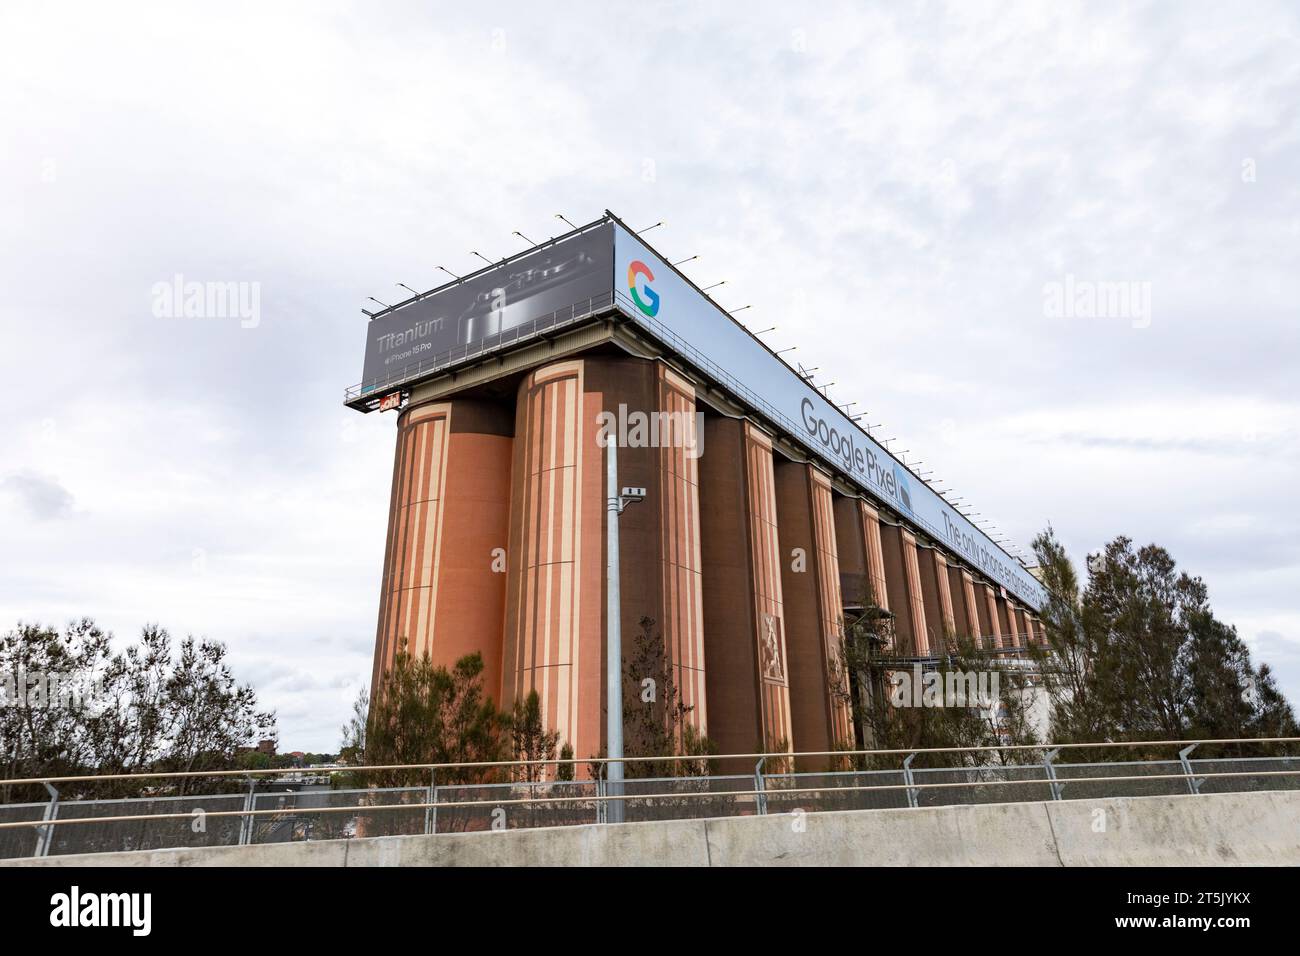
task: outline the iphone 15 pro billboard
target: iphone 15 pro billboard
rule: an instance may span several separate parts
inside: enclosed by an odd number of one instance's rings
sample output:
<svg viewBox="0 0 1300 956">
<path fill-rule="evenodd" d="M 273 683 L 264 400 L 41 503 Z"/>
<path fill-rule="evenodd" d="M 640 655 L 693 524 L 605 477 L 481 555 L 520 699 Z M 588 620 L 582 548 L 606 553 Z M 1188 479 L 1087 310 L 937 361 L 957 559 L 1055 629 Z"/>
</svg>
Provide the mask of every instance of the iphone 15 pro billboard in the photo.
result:
<svg viewBox="0 0 1300 956">
<path fill-rule="evenodd" d="M 362 382 L 362 394 L 375 392 L 415 372 L 528 337 L 591 307 L 607 306 L 610 300 L 613 248 L 613 225 L 605 222 L 586 231 L 529 252 L 433 290 L 418 299 L 382 313 L 369 322 Z"/>
</svg>

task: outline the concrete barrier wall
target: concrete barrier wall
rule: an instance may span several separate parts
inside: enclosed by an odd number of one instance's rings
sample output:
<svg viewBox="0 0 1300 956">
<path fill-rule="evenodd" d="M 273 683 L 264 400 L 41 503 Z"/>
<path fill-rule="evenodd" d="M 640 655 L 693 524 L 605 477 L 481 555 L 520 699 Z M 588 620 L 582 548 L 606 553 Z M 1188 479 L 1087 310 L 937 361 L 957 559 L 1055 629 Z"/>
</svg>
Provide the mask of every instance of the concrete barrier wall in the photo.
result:
<svg viewBox="0 0 1300 956">
<path fill-rule="evenodd" d="M 5 866 L 103 865 L 108 866 L 608 866 L 635 865 L 716 866 L 826 865 L 889 866 L 1031 865 L 1042 866 L 1123 865 L 1300 865 L 1300 792 L 1273 792 L 1001 804 L 902 810 L 869 810 L 471 833 L 101 854 L 0 861 Z"/>
</svg>

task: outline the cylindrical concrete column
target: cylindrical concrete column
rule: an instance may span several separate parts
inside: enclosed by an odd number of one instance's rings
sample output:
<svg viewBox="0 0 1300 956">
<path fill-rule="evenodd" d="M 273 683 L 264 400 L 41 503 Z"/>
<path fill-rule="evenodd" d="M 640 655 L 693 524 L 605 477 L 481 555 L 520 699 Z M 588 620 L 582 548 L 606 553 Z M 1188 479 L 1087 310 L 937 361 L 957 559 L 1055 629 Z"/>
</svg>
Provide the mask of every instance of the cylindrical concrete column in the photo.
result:
<svg viewBox="0 0 1300 956">
<path fill-rule="evenodd" d="M 781 564 L 784 621 L 788 654 L 793 744 L 795 751 L 820 752 L 853 745 L 853 733 L 848 679 L 841 656 L 842 605 L 834 513 L 830 480 L 824 473 L 807 463 L 780 461 L 774 468 Z M 827 759 L 813 760 L 805 770 L 828 765 Z"/>
<path fill-rule="evenodd" d="M 855 612 L 867 603 L 870 586 L 868 582 L 866 548 L 858 499 L 837 494 L 832 496 L 837 550 L 837 560 L 840 572 L 842 606 Z"/>
<path fill-rule="evenodd" d="M 957 565 L 950 565 L 949 572 L 951 591 L 954 601 L 955 617 L 960 634 L 970 639 L 976 647 L 982 647 L 982 633 L 978 605 L 973 578 L 970 572 Z"/>
<path fill-rule="evenodd" d="M 1024 608 L 1013 602 L 1009 601 L 1009 611 L 1013 619 L 1013 629 L 1017 637 L 1016 644 L 1023 647 L 1027 647 L 1034 643 L 1034 637 L 1029 613 Z"/>
<path fill-rule="evenodd" d="M 982 647 L 996 649 L 1002 647 L 1002 627 L 998 612 L 996 595 L 991 585 L 987 583 L 983 583 L 976 586 L 980 628 L 982 637 Z"/>
<path fill-rule="evenodd" d="M 427 653 L 434 664 L 450 667 L 464 655 L 478 651 L 484 659 L 483 683 L 487 695 L 498 698 L 502 651 L 501 628 L 505 591 L 505 551 L 508 541 L 509 494 L 513 422 L 509 409 L 490 403 L 468 400 L 411 406 L 399 418 L 372 686 L 376 690 L 402 639 L 415 658 Z"/>
<path fill-rule="evenodd" d="M 665 668 L 674 686 L 673 702 L 686 710 L 675 726 L 680 737 L 687 723 L 702 735 L 707 733 L 701 568 L 693 388 L 661 364 L 641 359 L 600 357 L 558 362 L 535 370 L 524 379 L 518 391 L 503 695 L 507 705 L 535 688 L 541 698 L 543 719 L 581 757 L 603 751 L 605 699 L 605 508 L 602 434 L 609 428 L 618 443 L 619 486 L 645 486 L 646 500 L 629 505 L 620 518 L 621 618 L 623 661 L 635 662 L 644 641 L 641 620 L 653 619 L 647 656 L 658 675 L 635 675 L 623 684 L 626 700 L 640 695 L 644 676 L 662 685 Z M 662 711 L 669 703 L 666 686 L 657 686 L 654 705 Z M 629 755 L 638 748 L 632 735 L 624 741 Z"/>
<path fill-rule="evenodd" d="M 896 525 L 885 523 L 881 531 L 884 554 L 885 575 L 891 608 L 894 612 L 894 625 L 901 652 L 910 655 L 925 656 L 928 652 L 928 641 L 915 538 L 911 533 Z"/>
<path fill-rule="evenodd" d="M 711 738 L 722 753 L 790 751 L 792 743 L 786 645 L 771 440 L 748 421 L 712 416 L 705 419 L 705 452 L 699 463 L 705 642 Z"/>
<path fill-rule="evenodd" d="M 867 554 L 868 582 L 877 607 L 887 610 L 891 608 L 889 591 L 887 582 L 879 513 L 877 509 L 860 500 L 859 507 L 863 525 Z"/>
<path fill-rule="evenodd" d="M 508 707 L 534 689 L 539 695 L 544 724 L 574 748 L 575 755 L 593 755 L 601 751 L 604 672 L 602 651 L 603 591 L 603 466 L 592 423 L 599 408 L 584 398 L 584 362 L 566 361 L 539 368 L 525 378 L 518 391 L 513 471 L 503 685 L 502 697 Z"/>
<path fill-rule="evenodd" d="M 666 366 L 655 363 L 657 407 L 683 434 L 683 440 L 661 442 L 657 472 L 660 503 L 658 574 L 661 583 L 662 629 L 667 657 L 681 691 L 683 704 L 691 708 L 690 721 L 701 736 L 708 733 L 708 718 L 703 608 L 703 577 L 698 462 L 704 450 L 703 424 L 697 411 L 694 386 Z"/>
<path fill-rule="evenodd" d="M 705 674 L 698 468 L 700 455 L 706 447 L 696 429 L 694 388 L 687 380 L 661 363 L 635 358 L 586 358 L 584 390 L 599 406 L 619 442 L 620 486 L 642 486 L 648 491 L 645 500 L 628 506 L 620 519 L 623 656 L 631 662 L 644 618 L 654 620 L 652 632 L 674 686 L 675 704 L 687 709 L 676 730 L 690 724 L 701 736 L 709 731 Z M 642 680 L 653 675 L 632 673 L 638 694 Z M 668 704 L 658 687 L 656 705 Z"/>
<path fill-rule="evenodd" d="M 1000 646 L 1006 648 L 1016 647 L 1016 627 L 1013 614 L 1004 590 L 996 586 L 993 590 L 995 597 L 995 605 L 1000 633 Z"/>
<path fill-rule="evenodd" d="M 880 520 L 877 510 L 861 499 L 835 495 L 833 500 L 837 554 L 841 575 L 841 596 L 845 607 L 859 609 L 870 605 L 889 610 L 889 597 L 885 572 Z"/>
<path fill-rule="evenodd" d="M 955 633 L 955 620 L 949 580 L 947 563 L 941 552 L 934 548 L 918 548 L 918 560 L 929 649 L 931 654 L 939 654 L 944 652 Z"/>
</svg>

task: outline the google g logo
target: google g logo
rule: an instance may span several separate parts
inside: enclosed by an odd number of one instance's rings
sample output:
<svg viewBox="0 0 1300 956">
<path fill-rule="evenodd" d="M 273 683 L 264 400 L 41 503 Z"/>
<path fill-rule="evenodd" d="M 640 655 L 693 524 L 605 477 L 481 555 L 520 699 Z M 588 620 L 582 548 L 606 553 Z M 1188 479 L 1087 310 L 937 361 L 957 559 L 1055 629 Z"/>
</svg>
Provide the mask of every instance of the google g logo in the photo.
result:
<svg viewBox="0 0 1300 956">
<path fill-rule="evenodd" d="M 657 314 L 660 304 L 660 296 L 647 284 L 654 279 L 654 274 L 644 262 L 635 259 L 628 267 L 628 285 L 631 296 L 637 307 L 648 316 L 653 317 Z M 637 286 L 637 276 L 644 276 L 646 283 L 639 292 Z"/>
</svg>

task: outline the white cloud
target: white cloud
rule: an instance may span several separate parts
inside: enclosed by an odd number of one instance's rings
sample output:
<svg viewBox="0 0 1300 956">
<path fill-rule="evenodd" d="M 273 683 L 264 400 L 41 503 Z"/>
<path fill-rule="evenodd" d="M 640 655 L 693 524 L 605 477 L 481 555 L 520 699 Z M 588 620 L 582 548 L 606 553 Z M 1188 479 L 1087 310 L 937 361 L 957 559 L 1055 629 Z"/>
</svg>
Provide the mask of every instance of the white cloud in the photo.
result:
<svg viewBox="0 0 1300 956">
<path fill-rule="evenodd" d="M 596 2 L 554 11 L 521 4 L 433 13 L 420 5 L 226 4 L 220 14 L 51 3 L 0 11 L 0 118 L 8 139 L 0 163 L 0 381 L 0 476 L 25 476 L 27 490 L 3 496 L 0 620 L 95 614 L 124 637 L 149 620 L 228 641 L 237 664 L 281 711 L 286 747 L 330 749 L 349 707 L 338 685 L 368 675 L 391 460 L 392 418 L 358 417 L 340 407 L 342 388 L 360 377 L 362 303 L 473 265 L 470 248 L 496 256 L 559 229 L 555 212 L 583 221 L 610 207 L 634 224 L 668 220 L 651 238 L 705 283 L 728 279 L 721 296 L 821 373 L 981 511 L 1022 543 L 1050 519 L 1078 555 L 1120 532 L 1166 544 L 1187 568 L 1206 574 L 1215 604 L 1266 652 L 1300 642 L 1297 522 L 1296 265 L 1300 218 L 1300 60 L 1295 9 L 1089 4 L 955 4 L 911 10 L 883 4 L 684 6 L 634 19 Z M 1044 318 L 1042 286 L 1065 276 L 1152 283 L 1152 325 Z M 262 322 L 154 319 L 148 290 L 178 273 L 200 280 L 260 282 Z M 32 501 L 45 501 L 63 520 L 38 520 Z M 1300 700 L 1300 672 L 1291 669 L 1287 691 Z"/>
</svg>

